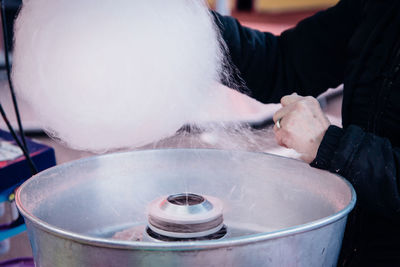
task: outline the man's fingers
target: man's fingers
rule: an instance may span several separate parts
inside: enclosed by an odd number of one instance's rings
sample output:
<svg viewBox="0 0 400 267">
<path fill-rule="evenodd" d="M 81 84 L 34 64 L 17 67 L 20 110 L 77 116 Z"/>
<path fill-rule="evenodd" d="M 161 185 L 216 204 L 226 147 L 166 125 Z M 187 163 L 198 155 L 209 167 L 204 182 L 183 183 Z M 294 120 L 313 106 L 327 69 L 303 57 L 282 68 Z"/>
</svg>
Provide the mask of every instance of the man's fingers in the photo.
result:
<svg viewBox="0 0 400 267">
<path fill-rule="evenodd" d="M 298 153 L 302 154 L 302 159 L 309 164 L 315 158 L 324 135 L 330 124 L 329 120 L 325 116 L 319 104 L 318 100 L 312 97 L 301 97 L 297 95 L 292 95 L 282 98 L 283 107 L 274 114 L 274 121 L 276 122 L 281 118 L 280 128 L 278 128 L 279 124 L 274 126 L 275 137 L 278 144 L 285 147 L 295 149 Z"/>
<path fill-rule="evenodd" d="M 293 93 L 293 94 L 285 96 L 281 98 L 281 103 L 283 107 L 287 106 L 298 101 L 302 99 L 303 97 L 298 95 L 295 93 Z"/>
<path fill-rule="evenodd" d="M 288 134 L 284 131 L 279 131 L 276 126 L 274 126 L 275 138 L 276 141 L 278 145 L 287 148 L 289 148 L 288 140 L 287 135 Z"/>
<path fill-rule="evenodd" d="M 280 119 L 282 118 L 292 110 L 292 107 L 288 106 L 290 107 L 284 107 L 275 112 L 274 116 L 273 114 L 273 119 L 275 123 Z"/>
</svg>

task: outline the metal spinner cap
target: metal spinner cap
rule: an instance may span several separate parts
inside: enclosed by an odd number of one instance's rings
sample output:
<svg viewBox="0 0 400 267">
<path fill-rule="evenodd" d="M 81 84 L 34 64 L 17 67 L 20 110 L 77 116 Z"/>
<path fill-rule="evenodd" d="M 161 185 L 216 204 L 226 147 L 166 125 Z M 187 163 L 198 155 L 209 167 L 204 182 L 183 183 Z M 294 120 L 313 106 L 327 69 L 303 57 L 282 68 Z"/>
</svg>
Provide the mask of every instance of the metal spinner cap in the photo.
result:
<svg viewBox="0 0 400 267">
<path fill-rule="evenodd" d="M 157 234 L 168 237 L 177 238 L 197 238 L 211 235 L 219 231 L 223 228 L 223 205 L 221 201 L 214 197 L 189 193 L 182 193 L 159 198 L 150 203 L 148 210 L 148 227 Z"/>
</svg>

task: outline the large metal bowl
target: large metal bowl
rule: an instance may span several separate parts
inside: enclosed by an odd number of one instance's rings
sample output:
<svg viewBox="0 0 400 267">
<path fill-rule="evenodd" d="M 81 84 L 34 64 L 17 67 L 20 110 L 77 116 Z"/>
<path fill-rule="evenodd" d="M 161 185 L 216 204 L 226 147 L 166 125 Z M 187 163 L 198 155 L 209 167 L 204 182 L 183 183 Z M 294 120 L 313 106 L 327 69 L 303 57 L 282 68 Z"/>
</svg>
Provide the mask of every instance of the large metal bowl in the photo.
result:
<svg viewBox="0 0 400 267">
<path fill-rule="evenodd" d="M 121 153 L 95 157 L 61 165 L 40 173 L 22 185 L 17 192 L 17 205 L 26 222 L 35 260 L 36 266 L 248 266 L 335 266 L 340 249 L 347 216 L 355 204 L 356 197 L 352 186 L 339 176 L 313 168 L 299 161 L 261 153 L 200 149 L 166 149 Z M 122 241 L 109 238 L 116 232 L 133 226 L 146 224 L 146 206 L 159 196 L 190 192 L 217 197 L 224 203 L 224 220 L 229 233 L 220 240 L 180 242 L 142 241 Z"/>
</svg>

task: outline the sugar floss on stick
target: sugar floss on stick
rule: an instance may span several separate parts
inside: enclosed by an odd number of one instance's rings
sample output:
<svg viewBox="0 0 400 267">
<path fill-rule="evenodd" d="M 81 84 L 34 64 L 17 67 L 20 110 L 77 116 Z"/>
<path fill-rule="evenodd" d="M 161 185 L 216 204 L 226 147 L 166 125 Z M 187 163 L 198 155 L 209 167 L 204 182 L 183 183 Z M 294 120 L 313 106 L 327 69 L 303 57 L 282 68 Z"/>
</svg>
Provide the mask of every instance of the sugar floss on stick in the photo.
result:
<svg viewBox="0 0 400 267">
<path fill-rule="evenodd" d="M 148 0 L 144 1 L 120 0 L 113 1 L 107 0 L 25 0 L 15 23 L 15 37 L 12 78 L 19 96 L 29 104 L 42 126 L 49 134 L 67 145 L 76 149 L 103 152 L 124 148 L 135 147 L 172 135 L 185 123 L 207 121 L 209 114 L 204 110 L 210 106 L 223 108 L 225 94 L 215 89 L 223 71 L 223 54 L 216 27 L 204 2 L 197 0 Z"/>
</svg>

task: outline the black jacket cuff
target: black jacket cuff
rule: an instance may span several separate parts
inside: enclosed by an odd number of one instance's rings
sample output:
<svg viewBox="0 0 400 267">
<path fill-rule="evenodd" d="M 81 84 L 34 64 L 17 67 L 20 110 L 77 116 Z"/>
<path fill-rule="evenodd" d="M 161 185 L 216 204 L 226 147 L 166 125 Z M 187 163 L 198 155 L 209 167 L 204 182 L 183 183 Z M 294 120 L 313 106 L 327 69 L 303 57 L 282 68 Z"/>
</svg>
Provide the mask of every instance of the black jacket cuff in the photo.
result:
<svg viewBox="0 0 400 267">
<path fill-rule="evenodd" d="M 331 162 L 334 156 L 335 150 L 339 147 L 340 140 L 344 133 L 343 129 L 336 126 L 331 125 L 327 130 L 319 147 L 316 158 L 310 163 L 311 166 L 316 168 L 328 170 L 330 168 Z"/>
</svg>

